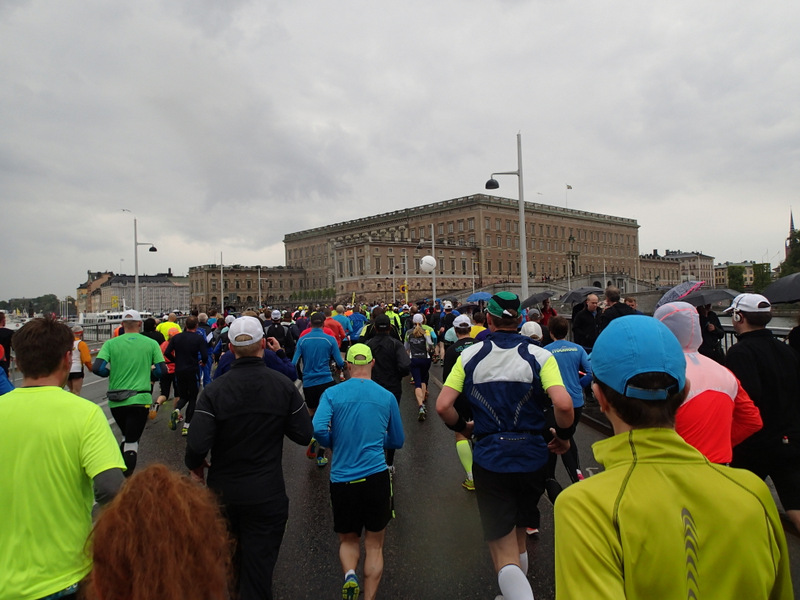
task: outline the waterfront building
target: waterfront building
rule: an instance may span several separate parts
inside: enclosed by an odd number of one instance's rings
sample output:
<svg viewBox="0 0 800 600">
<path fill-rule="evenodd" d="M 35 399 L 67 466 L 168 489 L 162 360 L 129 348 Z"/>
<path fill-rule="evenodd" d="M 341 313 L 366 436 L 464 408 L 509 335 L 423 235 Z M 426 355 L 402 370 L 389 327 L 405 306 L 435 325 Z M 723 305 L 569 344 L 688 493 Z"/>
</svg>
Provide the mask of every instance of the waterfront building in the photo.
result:
<svg viewBox="0 0 800 600">
<path fill-rule="evenodd" d="M 680 260 L 676 257 L 659 255 L 658 250 L 654 249 L 652 254 L 640 255 L 639 276 L 643 283 L 652 285 L 653 287 L 672 286 L 676 285 L 682 281 L 681 276 Z"/>
<path fill-rule="evenodd" d="M 170 271 L 154 275 L 139 275 L 139 286 L 141 294 L 141 310 L 157 314 L 161 314 L 175 310 L 187 311 L 190 304 L 189 281 L 188 277 L 182 276 L 176 276 Z M 88 312 L 120 311 L 134 306 L 135 288 L 135 277 L 131 275 L 112 275 L 97 288 L 93 293 L 96 297 L 92 303 L 93 310 Z"/>
<path fill-rule="evenodd" d="M 666 250 L 664 254 L 668 257 L 677 258 L 680 264 L 680 273 L 681 281 L 704 281 L 710 285 L 714 280 L 714 257 L 696 251 L 688 252 Z"/>
<path fill-rule="evenodd" d="M 99 272 L 87 271 L 87 281 L 79 285 L 76 292 L 76 305 L 78 314 L 85 313 L 100 312 L 100 286 L 114 276 L 114 272 Z"/>
</svg>

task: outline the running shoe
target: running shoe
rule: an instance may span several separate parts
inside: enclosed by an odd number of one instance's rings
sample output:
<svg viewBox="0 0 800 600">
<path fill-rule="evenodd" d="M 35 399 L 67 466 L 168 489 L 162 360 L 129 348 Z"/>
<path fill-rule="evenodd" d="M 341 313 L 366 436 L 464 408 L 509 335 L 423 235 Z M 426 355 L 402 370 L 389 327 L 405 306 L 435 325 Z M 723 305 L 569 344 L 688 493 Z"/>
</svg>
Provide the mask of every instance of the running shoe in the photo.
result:
<svg viewBox="0 0 800 600">
<path fill-rule="evenodd" d="M 581 469 L 577 469 L 576 474 L 577 479 L 578 481 L 582 481 L 586 478 L 585 477 L 582 472 Z"/>
<path fill-rule="evenodd" d="M 537 528 L 533 528 L 527 527 L 526 530 L 527 535 L 538 535 L 539 533 L 539 529 Z"/>
<path fill-rule="evenodd" d="M 323 456 L 319 456 L 316 460 L 316 463 L 318 467 L 322 467 L 326 466 L 329 462 L 327 458 Z"/>
<path fill-rule="evenodd" d="M 148 417 L 151 420 L 155 419 L 158 411 L 160 407 L 160 404 L 156 402 L 152 402 L 150 406 Z"/>
<path fill-rule="evenodd" d="M 174 409 L 171 413 L 169 423 L 168 421 L 168 426 L 170 430 L 176 430 L 177 426 L 180 416 L 180 412 L 178 409 Z"/>
<path fill-rule="evenodd" d="M 470 491 L 475 491 L 475 487 L 474 480 L 467 478 L 462 483 L 462 487 L 467 490 Z"/>
<path fill-rule="evenodd" d="M 186 436 L 188 436 L 189 427 L 188 424 L 184 424 L 181 435 L 185 437 Z"/>
<path fill-rule="evenodd" d="M 427 411 L 424 405 L 419 407 L 418 417 L 418 421 L 422 422 L 426 420 L 427 415 Z"/>
<path fill-rule="evenodd" d="M 358 600 L 360 593 L 360 589 L 358 580 L 355 574 L 350 574 L 346 578 L 342 588 L 342 600 Z"/>
<path fill-rule="evenodd" d="M 312 459 L 318 458 L 317 457 L 318 444 L 316 440 L 312 438 L 312 439 L 307 449 L 306 454 L 307 458 Z"/>
</svg>

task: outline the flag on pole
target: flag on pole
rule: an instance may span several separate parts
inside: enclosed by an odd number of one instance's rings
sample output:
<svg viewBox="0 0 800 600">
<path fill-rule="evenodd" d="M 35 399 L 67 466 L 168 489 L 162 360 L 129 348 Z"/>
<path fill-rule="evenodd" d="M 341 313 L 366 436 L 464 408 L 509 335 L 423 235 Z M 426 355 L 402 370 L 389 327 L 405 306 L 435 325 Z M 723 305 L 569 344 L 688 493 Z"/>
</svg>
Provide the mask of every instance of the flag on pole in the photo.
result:
<svg viewBox="0 0 800 600">
<path fill-rule="evenodd" d="M 566 185 L 566 189 L 571 190 L 569 189 L 573 189 L 571 185 L 567 184 Z"/>
</svg>

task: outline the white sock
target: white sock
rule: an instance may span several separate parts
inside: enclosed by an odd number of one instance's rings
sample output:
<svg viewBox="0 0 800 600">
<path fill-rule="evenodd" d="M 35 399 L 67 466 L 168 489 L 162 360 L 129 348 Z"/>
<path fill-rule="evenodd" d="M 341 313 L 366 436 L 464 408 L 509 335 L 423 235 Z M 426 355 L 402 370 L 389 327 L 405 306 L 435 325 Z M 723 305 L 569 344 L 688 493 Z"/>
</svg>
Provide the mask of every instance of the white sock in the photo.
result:
<svg viewBox="0 0 800 600">
<path fill-rule="evenodd" d="M 355 572 L 352 568 L 345 573 L 345 579 L 347 579 L 350 575 L 354 575 L 355 577 Z"/>
<path fill-rule="evenodd" d="M 183 427 L 183 429 L 188 429 L 190 427 L 190 423 L 188 423 L 184 422 Z"/>
<path fill-rule="evenodd" d="M 526 576 L 521 569 L 516 565 L 510 564 L 501 568 L 498 574 L 498 583 L 503 596 L 504 600 L 534 600 L 533 593 Z"/>
<path fill-rule="evenodd" d="M 134 452 L 138 453 L 138 449 L 139 443 L 137 442 L 128 443 L 130 442 L 124 442 L 123 447 L 123 452 L 133 451 Z"/>
<path fill-rule="evenodd" d="M 529 566 L 528 555 L 527 551 L 519 555 L 520 567 L 524 574 L 527 576 Z"/>
</svg>

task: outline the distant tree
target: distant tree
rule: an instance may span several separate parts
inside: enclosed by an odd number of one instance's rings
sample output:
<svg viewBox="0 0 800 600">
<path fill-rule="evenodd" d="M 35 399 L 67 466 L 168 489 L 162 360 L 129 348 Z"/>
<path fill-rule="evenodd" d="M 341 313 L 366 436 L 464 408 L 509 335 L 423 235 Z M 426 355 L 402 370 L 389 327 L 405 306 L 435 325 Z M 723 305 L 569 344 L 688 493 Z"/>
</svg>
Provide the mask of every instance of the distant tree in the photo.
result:
<svg viewBox="0 0 800 600">
<path fill-rule="evenodd" d="M 744 280 L 744 272 L 745 270 L 743 266 L 728 266 L 728 277 L 729 287 L 737 291 L 741 292 L 745 289 Z"/>
<path fill-rule="evenodd" d="M 782 262 L 780 266 L 780 278 L 796 272 L 800 272 L 800 230 L 795 232 L 789 242 L 789 253 L 785 261 Z"/>
<path fill-rule="evenodd" d="M 771 275 L 770 273 L 771 265 L 767 263 L 761 263 L 753 265 L 753 292 L 760 293 L 771 283 Z"/>
</svg>

